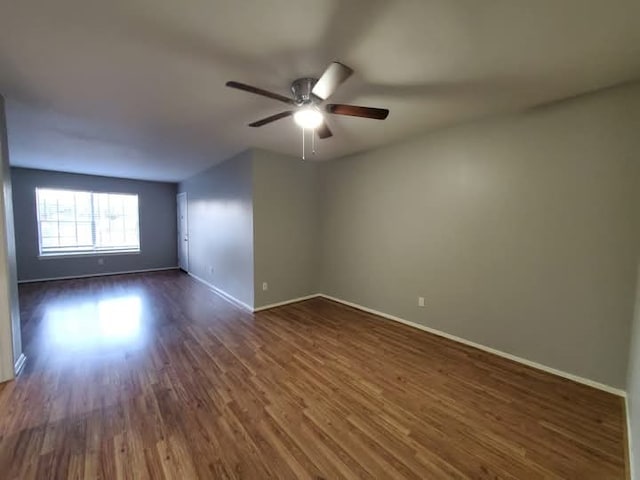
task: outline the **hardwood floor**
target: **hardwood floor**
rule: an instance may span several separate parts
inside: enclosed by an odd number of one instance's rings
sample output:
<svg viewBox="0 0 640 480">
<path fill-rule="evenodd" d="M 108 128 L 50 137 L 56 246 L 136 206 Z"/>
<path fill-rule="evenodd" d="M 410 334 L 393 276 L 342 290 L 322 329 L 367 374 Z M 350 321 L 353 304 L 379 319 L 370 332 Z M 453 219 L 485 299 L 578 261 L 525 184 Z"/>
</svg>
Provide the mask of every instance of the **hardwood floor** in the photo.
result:
<svg viewBox="0 0 640 480">
<path fill-rule="evenodd" d="M 89 479 L 304 478 L 528 479 L 534 478 L 603 479 L 625 478 L 622 399 L 321 298 L 253 314 L 240 310 L 182 273 L 169 272 L 25 285 L 20 288 L 27 366 L 18 380 L 0 386 L 0 478 L 9 479 L 85 478 Z"/>
</svg>

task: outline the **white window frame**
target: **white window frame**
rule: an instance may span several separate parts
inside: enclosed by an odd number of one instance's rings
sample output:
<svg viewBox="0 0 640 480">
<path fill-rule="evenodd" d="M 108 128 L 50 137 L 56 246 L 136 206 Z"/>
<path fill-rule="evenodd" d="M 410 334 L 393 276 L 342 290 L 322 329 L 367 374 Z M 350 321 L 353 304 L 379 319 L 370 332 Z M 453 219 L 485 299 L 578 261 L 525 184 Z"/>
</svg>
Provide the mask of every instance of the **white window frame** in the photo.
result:
<svg viewBox="0 0 640 480">
<path fill-rule="evenodd" d="M 99 256 L 115 254 L 138 254 L 141 252 L 140 237 L 140 199 L 138 194 L 125 192 L 112 192 L 85 190 L 78 190 L 69 188 L 49 187 L 40 186 L 35 188 L 36 217 L 36 221 L 38 233 L 38 250 L 40 259 L 55 258 L 86 256 Z M 92 242 L 93 246 L 88 248 L 79 247 L 75 250 L 66 250 L 54 252 L 48 251 L 43 252 L 42 241 L 41 228 L 40 207 L 38 194 L 38 190 L 48 190 L 87 194 L 91 194 L 92 211 L 91 218 Z M 136 197 L 137 205 L 137 228 L 138 244 L 137 248 L 127 247 L 96 247 L 96 218 L 93 211 L 94 203 L 94 194 L 101 195 L 110 195 L 129 196 Z"/>
</svg>

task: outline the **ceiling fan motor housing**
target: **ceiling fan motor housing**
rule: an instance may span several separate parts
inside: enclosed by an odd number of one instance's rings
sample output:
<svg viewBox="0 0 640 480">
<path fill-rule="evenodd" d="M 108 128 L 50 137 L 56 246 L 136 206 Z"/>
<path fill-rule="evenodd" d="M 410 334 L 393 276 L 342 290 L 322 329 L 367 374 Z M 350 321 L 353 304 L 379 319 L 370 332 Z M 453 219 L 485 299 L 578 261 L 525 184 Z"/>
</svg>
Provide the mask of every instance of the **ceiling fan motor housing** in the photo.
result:
<svg viewBox="0 0 640 480">
<path fill-rule="evenodd" d="M 312 96 L 312 90 L 314 86 L 318 80 L 314 78 L 307 77 L 305 78 L 300 78 L 294 81 L 291 86 L 291 90 L 293 94 L 295 103 L 299 106 L 313 104 L 315 99 Z"/>
</svg>

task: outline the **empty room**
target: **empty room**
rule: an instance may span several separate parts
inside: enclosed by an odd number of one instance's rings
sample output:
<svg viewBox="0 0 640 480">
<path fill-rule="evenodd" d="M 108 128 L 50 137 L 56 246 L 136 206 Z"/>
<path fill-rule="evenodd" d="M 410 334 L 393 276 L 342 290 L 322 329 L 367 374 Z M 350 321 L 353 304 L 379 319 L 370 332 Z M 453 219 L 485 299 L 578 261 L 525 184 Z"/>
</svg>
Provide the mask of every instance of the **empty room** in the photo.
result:
<svg viewBox="0 0 640 480">
<path fill-rule="evenodd" d="M 636 0 L 490 1 L 454 0 L 142 0 L 103 2 L 90 0 L 0 0 L 0 462 L 1 479 L 183 479 L 511 479 L 640 480 L 640 3 Z"/>
</svg>

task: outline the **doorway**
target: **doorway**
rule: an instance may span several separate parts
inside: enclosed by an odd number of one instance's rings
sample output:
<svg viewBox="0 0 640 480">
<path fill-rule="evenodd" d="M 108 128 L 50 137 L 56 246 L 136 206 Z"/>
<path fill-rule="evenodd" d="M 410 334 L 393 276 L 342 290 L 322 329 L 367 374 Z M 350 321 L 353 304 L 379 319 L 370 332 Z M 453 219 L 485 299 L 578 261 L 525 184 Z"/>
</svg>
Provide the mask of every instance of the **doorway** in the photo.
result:
<svg viewBox="0 0 640 480">
<path fill-rule="evenodd" d="M 187 192 L 177 194 L 177 226 L 178 248 L 178 264 L 179 268 L 188 273 L 188 253 L 189 249 L 188 228 L 188 215 Z"/>
</svg>

